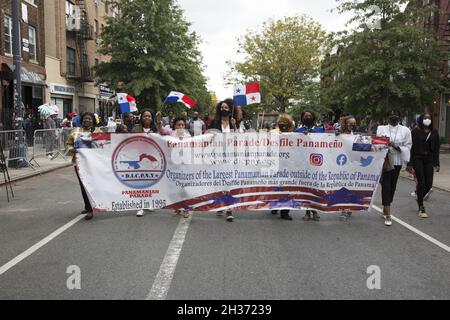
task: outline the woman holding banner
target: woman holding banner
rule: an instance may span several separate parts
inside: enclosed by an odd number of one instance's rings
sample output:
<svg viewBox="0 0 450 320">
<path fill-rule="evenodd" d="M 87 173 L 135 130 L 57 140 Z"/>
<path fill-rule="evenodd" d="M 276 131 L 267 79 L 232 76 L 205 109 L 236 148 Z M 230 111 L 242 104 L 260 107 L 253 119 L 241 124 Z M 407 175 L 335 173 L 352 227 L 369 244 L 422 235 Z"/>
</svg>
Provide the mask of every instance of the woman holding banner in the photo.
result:
<svg viewBox="0 0 450 320">
<path fill-rule="evenodd" d="M 185 117 L 178 117 L 173 120 L 171 128 L 163 127 L 161 112 L 156 113 L 158 131 L 162 136 L 169 135 L 173 137 L 182 139 L 183 138 L 189 138 L 192 136 L 186 128 L 187 124 L 187 121 Z M 182 209 L 184 210 L 176 210 L 174 214 L 181 215 L 186 219 L 189 218 L 189 211 Z"/>
<path fill-rule="evenodd" d="M 277 121 L 276 128 L 271 131 L 271 133 L 290 133 L 294 132 L 294 128 L 295 129 L 293 120 L 291 116 L 286 114 L 280 114 L 280 115 Z M 280 213 L 280 218 L 284 220 L 292 221 L 293 219 L 292 218 L 289 214 L 289 210 L 281 210 Z M 274 215 L 278 214 L 278 210 L 273 210 L 270 212 Z"/>
<path fill-rule="evenodd" d="M 216 108 L 216 113 L 213 124 L 211 129 L 215 129 L 223 133 L 229 133 L 238 131 L 237 122 L 235 116 L 237 115 L 236 108 L 233 103 L 233 99 L 226 99 L 226 100 L 219 102 Z M 234 218 L 231 210 L 226 211 L 226 220 L 229 222 L 233 222 Z M 222 211 L 218 211 L 216 215 L 220 216 L 224 213 Z"/>
<path fill-rule="evenodd" d="M 303 111 L 300 118 L 301 124 L 299 128 L 297 128 L 295 132 L 300 133 L 308 134 L 309 133 L 323 133 L 325 132 L 324 128 L 316 126 L 317 120 L 316 116 L 315 115 L 312 111 Z M 316 221 L 320 221 L 320 217 L 317 212 L 318 211 L 312 210 L 307 210 L 305 215 L 303 218 L 304 221 L 308 221 L 312 220 Z M 311 217 L 311 213 L 313 214 L 312 219 Z"/>
<path fill-rule="evenodd" d="M 400 172 L 403 164 L 409 162 L 410 158 L 410 152 L 412 145 L 411 131 L 406 127 L 400 124 L 400 116 L 398 112 L 393 110 L 388 115 L 388 125 L 378 127 L 377 132 L 377 136 L 382 137 L 387 137 L 390 139 L 389 146 L 389 150 L 383 166 L 383 171 L 381 180 L 382 190 L 383 211 L 385 219 L 385 226 L 392 226 L 391 209 L 391 205 L 393 201 Z"/>
<path fill-rule="evenodd" d="M 149 109 L 143 109 L 141 112 L 140 119 L 140 123 L 134 126 L 131 132 L 132 133 L 155 133 L 157 132 L 156 127 L 153 120 L 153 116 L 151 110 Z M 153 211 L 149 209 L 141 209 L 137 211 L 136 215 L 137 217 L 141 217 L 146 213 L 150 213 Z"/>
<path fill-rule="evenodd" d="M 340 130 L 336 130 L 336 134 L 345 134 L 350 135 L 354 134 L 357 130 L 357 125 L 356 118 L 352 115 L 347 115 L 340 118 Z M 348 220 L 351 216 L 353 212 L 347 211 L 343 211 L 340 216 L 340 220 L 344 222 Z"/>
<path fill-rule="evenodd" d="M 66 146 L 67 153 L 73 157 L 72 161 L 75 167 L 75 171 L 80 185 L 82 195 L 84 202 L 85 210 L 80 213 L 82 214 L 86 214 L 85 220 L 91 220 L 93 217 L 93 210 L 88 197 L 86 191 L 80 178 L 78 168 L 76 164 L 76 158 L 77 150 L 81 148 L 91 148 L 91 134 L 97 132 L 101 132 L 100 129 L 95 127 L 95 115 L 89 112 L 86 112 L 82 114 L 80 119 L 81 123 L 81 128 L 77 128 L 72 131 L 68 138 Z"/>
</svg>

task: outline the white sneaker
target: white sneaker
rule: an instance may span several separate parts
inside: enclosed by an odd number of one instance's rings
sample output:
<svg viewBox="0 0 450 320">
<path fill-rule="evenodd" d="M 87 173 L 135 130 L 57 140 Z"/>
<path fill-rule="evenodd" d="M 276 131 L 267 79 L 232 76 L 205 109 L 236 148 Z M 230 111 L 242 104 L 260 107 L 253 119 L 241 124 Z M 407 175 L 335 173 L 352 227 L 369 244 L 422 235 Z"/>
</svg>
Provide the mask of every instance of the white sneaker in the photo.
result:
<svg viewBox="0 0 450 320">
<path fill-rule="evenodd" d="M 428 201 L 433 191 L 432 187 L 429 192 L 424 196 L 424 201 Z"/>
<path fill-rule="evenodd" d="M 140 209 L 142 210 L 138 210 L 136 214 L 137 217 L 141 217 L 144 216 L 144 210 Z"/>
<path fill-rule="evenodd" d="M 390 219 L 389 220 L 386 216 L 385 219 L 385 225 L 390 227 L 390 225 L 391 227 L 393 223 L 392 222 L 392 218 Z"/>
</svg>

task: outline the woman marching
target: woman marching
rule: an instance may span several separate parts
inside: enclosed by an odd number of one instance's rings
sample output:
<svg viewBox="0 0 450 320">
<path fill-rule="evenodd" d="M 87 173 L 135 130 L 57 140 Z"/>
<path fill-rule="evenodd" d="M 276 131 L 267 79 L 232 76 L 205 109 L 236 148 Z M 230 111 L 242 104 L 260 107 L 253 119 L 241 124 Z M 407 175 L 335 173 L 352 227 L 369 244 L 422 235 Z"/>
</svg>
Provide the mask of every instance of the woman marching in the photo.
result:
<svg viewBox="0 0 450 320">
<path fill-rule="evenodd" d="M 237 122 L 235 116 L 237 115 L 236 108 L 233 103 L 233 99 L 226 99 L 226 100 L 219 102 L 216 108 L 216 113 L 213 124 L 211 129 L 215 129 L 223 133 L 229 133 L 238 131 Z M 233 222 L 234 218 L 231 210 L 226 211 L 226 220 L 229 222 Z M 224 213 L 222 211 L 218 211 L 216 215 L 220 216 Z"/>
<path fill-rule="evenodd" d="M 429 218 L 424 206 L 424 196 L 429 193 L 433 185 L 434 171 L 439 172 L 440 168 L 439 154 L 440 150 L 439 135 L 437 130 L 433 128 L 432 117 L 430 113 L 424 113 L 417 119 L 417 127 L 412 130 L 412 144 L 410 161 L 408 164 L 408 170 L 411 174 L 415 174 L 417 181 L 417 186 L 416 190 L 417 196 L 417 201 L 419 209 L 418 216 L 421 218 Z"/>
<path fill-rule="evenodd" d="M 83 185 L 79 175 L 78 168 L 76 164 L 76 160 L 77 150 L 81 148 L 91 148 L 91 134 L 96 132 L 100 132 L 102 131 L 94 126 L 95 120 L 95 114 L 88 112 L 86 112 L 81 115 L 80 120 L 81 124 L 81 128 L 77 128 L 72 131 L 68 138 L 66 146 L 67 153 L 73 157 L 72 162 L 74 165 L 75 170 L 80 186 L 85 208 L 80 214 L 86 214 L 85 219 L 90 221 L 93 217 L 93 209 L 90 203 L 89 198 Z"/>
<path fill-rule="evenodd" d="M 186 128 L 187 122 L 186 118 L 182 117 L 178 117 L 174 119 L 170 128 L 166 127 L 163 127 L 162 116 L 159 111 L 156 115 L 157 120 L 156 120 L 159 134 L 163 135 L 170 135 L 170 136 L 182 139 L 183 138 L 189 138 L 192 136 Z M 189 211 L 182 209 L 184 210 L 176 210 L 175 212 L 178 216 L 182 211 L 183 218 L 188 219 L 190 214 Z"/>
<path fill-rule="evenodd" d="M 388 115 L 388 125 L 378 127 L 377 132 L 377 136 L 382 137 L 387 137 L 390 139 L 389 146 L 389 150 L 383 168 L 383 172 L 381 180 L 382 192 L 383 211 L 385 219 L 385 226 L 392 226 L 391 207 L 394 197 L 400 172 L 403 164 L 409 162 L 412 143 L 411 132 L 408 128 L 400 124 L 400 117 L 399 113 L 395 111 L 391 111 Z"/>
<path fill-rule="evenodd" d="M 281 114 L 278 119 L 277 121 L 276 128 L 271 131 L 271 133 L 290 133 L 294 132 L 294 124 L 293 120 L 291 116 L 286 114 Z M 281 210 L 280 213 L 280 218 L 284 220 L 292 221 L 293 219 L 289 214 L 289 210 Z M 273 210 L 270 212 L 274 215 L 278 214 L 278 210 Z"/>
<path fill-rule="evenodd" d="M 335 134 L 345 134 L 350 135 L 354 134 L 357 130 L 357 124 L 356 119 L 353 115 L 348 115 L 340 118 L 340 130 L 336 131 L 337 133 Z M 351 216 L 353 212 L 347 211 L 343 211 L 340 216 L 340 221 L 346 222 Z"/>
<path fill-rule="evenodd" d="M 145 133 L 147 134 L 151 133 L 155 133 L 157 132 L 152 113 L 150 109 L 145 109 L 141 111 L 140 120 L 139 124 L 135 125 L 131 131 L 131 133 Z M 137 211 L 136 216 L 138 217 L 142 217 L 145 213 L 149 213 L 153 212 L 152 210 L 148 209 L 141 209 Z"/>
<path fill-rule="evenodd" d="M 301 115 L 300 122 L 301 120 L 301 126 L 294 131 L 298 133 L 303 133 L 307 135 L 309 133 L 324 133 L 325 131 L 323 127 L 320 127 L 316 126 L 317 120 L 317 119 L 315 115 L 312 111 L 304 111 Z M 303 218 L 304 221 L 310 221 L 311 219 L 315 221 L 320 221 L 320 217 L 317 212 L 318 211 L 312 210 L 307 210 L 305 215 Z M 311 213 L 313 214 L 312 219 L 311 217 Z"/>
</svg>

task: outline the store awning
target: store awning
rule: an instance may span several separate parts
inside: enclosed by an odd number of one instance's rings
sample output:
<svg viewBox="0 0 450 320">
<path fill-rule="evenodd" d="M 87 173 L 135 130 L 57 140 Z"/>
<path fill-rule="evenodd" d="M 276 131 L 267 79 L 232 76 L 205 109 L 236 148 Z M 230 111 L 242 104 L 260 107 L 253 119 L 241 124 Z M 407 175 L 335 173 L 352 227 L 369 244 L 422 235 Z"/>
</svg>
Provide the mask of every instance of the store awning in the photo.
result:
<svg viewBox="0 0 450 320">
<path fill-rule="evenodd" d="M 24 83 L 30 84 L 36 86 L 45 86 L 46 84 L 44 80 L 35 72 L 29 70 L 22 66 L 21 69 L 21 81 Z M 9 69 L 12 75 L 14 69 L 14 65 L 6 63 L 2 65 L 6 65 Z"/>
</svg>

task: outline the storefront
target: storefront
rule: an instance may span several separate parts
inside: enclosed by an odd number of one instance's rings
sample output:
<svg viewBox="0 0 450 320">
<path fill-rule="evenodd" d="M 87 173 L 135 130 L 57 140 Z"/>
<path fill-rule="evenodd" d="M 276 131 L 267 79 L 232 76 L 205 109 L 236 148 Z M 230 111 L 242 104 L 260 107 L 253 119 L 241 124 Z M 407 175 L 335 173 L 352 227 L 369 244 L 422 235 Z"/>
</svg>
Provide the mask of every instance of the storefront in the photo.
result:
<svg viewBox="0 0 450 320">
<path fill-rule="evenodd" d="M 75 87 L 71 86 L 64 85 L 60 84 L 52 83 L 50 85 L 50 95 L 51 103 L 59 107 L 60 112 L 57 116 L 61 119 L 65 118 L 67 114 L 73 112 L 73 100 L 75 93 Z"/>
<path fill-rule="evenodd" d="M 30 121 L 26 123 L 32 123 L 33 129 L 39 128 L 39 118 L 38 107 L 44 103 L 44 90 L 46 85 L 43 79 L 44 77 L 23 67 L 21 68 L 22 96 L 22 101 L 25 108 L 25 119 L 30 118 Z M 13 119 L 14 104 L 13 97 L 14 89 L 12 84 L 13 82 L 13 72 L 14 68 L 12 64 L 3 63 L 1 67 L 2 81 L 1 87 L 2 95 L 2 109 L 0 118 L 4 130 L 13 129 Z"/>
</svg>

